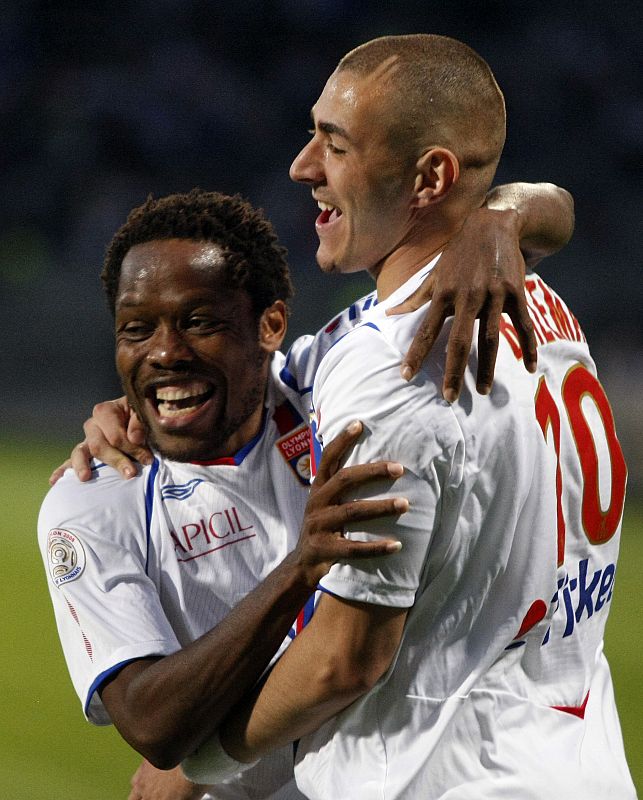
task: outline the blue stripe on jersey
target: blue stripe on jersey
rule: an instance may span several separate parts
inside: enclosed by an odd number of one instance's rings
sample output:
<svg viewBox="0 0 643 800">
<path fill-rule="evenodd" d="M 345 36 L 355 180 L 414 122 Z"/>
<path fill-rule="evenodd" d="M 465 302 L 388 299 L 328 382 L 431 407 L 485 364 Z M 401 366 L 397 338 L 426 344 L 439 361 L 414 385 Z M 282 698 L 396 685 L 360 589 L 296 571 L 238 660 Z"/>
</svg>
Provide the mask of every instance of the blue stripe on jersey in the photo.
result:
<svg viewBox="0 0 643 800">
<path fill-rule="evenodd" d="M 97 471 L 103 467 L 106 466 L 105 462 L 101 462 L 91 466 L 90 470 L 93 472 L 93 471 Z"/>
<path fill-rule="evenodd" d="M 112 666 L 98 675 L 91 685 L 88 691 L 84 707 L 85 716 L 88 716 L 89 707 L 93 696 L 96 691 L 100 689 L 104 682 L 116 672 L 129 663 L 137 660 L 141 657 L 133 657 L 135 658 L 127 659 Z"/>
<path fill-rule="evenodd" d="M 295 638 L 311 620 L 314 614 L 319 598 L 316 590 L 308 599 L 303 607 L 300 611 L 288 634 L 291 639 Z"/>
<path fill-rule="evenodd" d="M 316 598 L 314 594 L 309 599 L 305 605 L 303 611 L 303 626 L 305 627 L 310 621 L 314 613 L 316 606 Z"/>
<path fill-rule="evenodd" d="M 312 386 L 300 389 L 295 377 L 288 368 L 288 366 L 291 356 L 291 351 L 289 351 L 286 357 L 286 360 L 284 366 L 280 371 L 279 376 L 282 382 L 294 391 L 298 392 L 299 395 L 302 396 L 312 391 Z"/>
<path fill-rule="evenodd" d="M 329 350 L 334 347 L 348 335 L 354 331 L 358 330 L 364 327 L 368 327 L 372 328 L 380 333 L 380 328 L 376 324 L 372 322 L 365 322 L 353 328 L 345 333 L 336 340 L 329 348 Z"/>
<path fill-rule="evenodd" d="M 318 584 L 317 589 L 319 591 L 330 596 L 335 597 L 342 599 L 341 596 L 329 590 Z"/>
<path fill-rule="evenodd" d="M 321 443 L 317 440 L 317 428 L 316 419 L 312 418 L 310 423 L 311 433 L 311 442 L 312 446 L 311 451 L 311 476 L 313 479 L 316 475 L 318 466 L 321 460 L 323 448 Z"/>
<path fill-rule="evenodd" d="M 266 408 L 264 407 L 260 429 L 256 435 L 233 456 L 234 461 L 237 466 L 241 464 L 245 458 L 252 450 L 264 434 L 267 419 Z"/>
<path fill-rule="evenodd" d="M 289 370 L 288 370 L 287 361 L 284 366 L 280 371 L 279 376 L 282 382 L 290 388 L 295 391 L 299 392 L 299 387 L 295 378 Z"/>
<path fill-rule="evenodd" d="M 349 320 L 355 320 L 357 316 L 357 308 L 356 304 L 353 304 L 349 307 L 348 312 Z"/>
<path fill-rule="evenodd" d="M 148 574 L 149 545 L 151 534 L 151 523 L 153 507 L 154 485 L 160 462 L 155 456 L 148 477 L 145 494 L 146 531 L 146 554 L 145 573 Z"/>
<path fill-rule="evenodd" d="M 199 466 L 240 466 L 244 459 L 252 450 L 262 437 L 265 429 L 267 418 L 267 410 L 264 406 L 262 413 L 261 427 L 257 434 L 245 445 L 232 456 L 228 456 L 212 460 L 193 460 L 189 463 Z"/>
</svg>

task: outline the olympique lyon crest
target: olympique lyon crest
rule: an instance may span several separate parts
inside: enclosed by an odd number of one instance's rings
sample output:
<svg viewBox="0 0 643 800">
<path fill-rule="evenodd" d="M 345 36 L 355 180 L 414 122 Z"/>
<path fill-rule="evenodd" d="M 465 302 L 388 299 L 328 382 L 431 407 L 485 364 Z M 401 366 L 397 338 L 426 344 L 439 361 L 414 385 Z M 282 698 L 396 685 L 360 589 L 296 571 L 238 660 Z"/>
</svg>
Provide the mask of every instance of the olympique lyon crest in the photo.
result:
<svg viewBox="0 0 643 800">
<path fill-rule="evenodd" d="M 280 439 L 276 443 L 277 448 L 286 461 L 293 470 L 302 484 L 309 485 L 311 475 L 310 466 L 310 434 L 308 426 L 304 424 Z"/>
<path fill-rule="evenodd" d="M 82 544 L 77 536 L 64 529 L 51 529 L 48 535 L 47 548 L 48 565 L 51 578 L 56 586 L 75 580 L 81 575 L 85 567 L 85 552 Z"/>
</svg>

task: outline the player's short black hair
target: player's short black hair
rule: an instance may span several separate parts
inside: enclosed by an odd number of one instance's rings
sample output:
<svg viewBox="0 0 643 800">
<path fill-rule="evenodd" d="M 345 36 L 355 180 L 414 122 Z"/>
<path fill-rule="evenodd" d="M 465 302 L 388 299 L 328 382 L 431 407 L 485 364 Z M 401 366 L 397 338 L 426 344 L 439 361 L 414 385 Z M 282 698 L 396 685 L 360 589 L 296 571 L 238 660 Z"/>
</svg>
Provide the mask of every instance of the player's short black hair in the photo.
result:
<svg viewBox="0 0 643 800">
<path fill-rule="evenodd" d="M 293 291 L 284 247 L 280 245 L 273 227 L 263 214 L 238 195 L 230 196 L 216 192 L 206 192 L 196 188 L 185 194 L 178 193 L 155 199 L 150 195 L 145 203 L 131 211 L 124 225 L 117 231 L 107 249 L 101 276 L 110 309 L 114 316 L 122 261 L 132 247 L 146 242 L 176 238 L 215 243 L 222 249 L 225 264 L 223 274 L 231 288 L 245 290 L 250 297 L 257 317 L 276 300 L 288 301 L 292 297 Z"/>
</svg>

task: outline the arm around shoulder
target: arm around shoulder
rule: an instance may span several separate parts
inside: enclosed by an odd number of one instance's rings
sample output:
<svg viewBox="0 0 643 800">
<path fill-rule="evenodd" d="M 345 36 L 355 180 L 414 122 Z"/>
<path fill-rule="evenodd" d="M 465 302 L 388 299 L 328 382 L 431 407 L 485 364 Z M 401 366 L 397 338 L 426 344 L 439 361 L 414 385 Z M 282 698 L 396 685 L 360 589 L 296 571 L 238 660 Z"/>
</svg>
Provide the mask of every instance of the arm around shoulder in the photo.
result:
<svg viewBox="0 0 643 800">
<path fill-rule="evenodd" d="M 495 187 L 488 192 L 485 205 L 490 211 L 513 212 L 514 222 L 526 264 L 531 267 L 535 266 L 541 259 L 555 253 L 567 244 L 574 232 L 574 205 L 572 195 L 564 189 L 550 183 L 514 183 Z"/>
</svg>

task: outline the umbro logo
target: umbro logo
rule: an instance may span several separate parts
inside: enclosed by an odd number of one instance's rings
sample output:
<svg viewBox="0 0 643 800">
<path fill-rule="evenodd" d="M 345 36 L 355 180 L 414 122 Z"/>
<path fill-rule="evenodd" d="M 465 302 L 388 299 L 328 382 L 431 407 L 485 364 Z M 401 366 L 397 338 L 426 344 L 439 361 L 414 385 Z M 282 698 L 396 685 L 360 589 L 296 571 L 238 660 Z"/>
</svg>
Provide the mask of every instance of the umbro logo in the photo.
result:
<svg viewBox="0 0 643 800">
<path fill-rule="evenodd" d="M 198 485 L 203 483 L 203 479 L 195 478 L 183 484 L 172 485 L 172 484 L 161 487 L 161 496 L 163 500 L 173 499 L 181 501 L 187 499 L 193 495 Z"/>
</svg>

